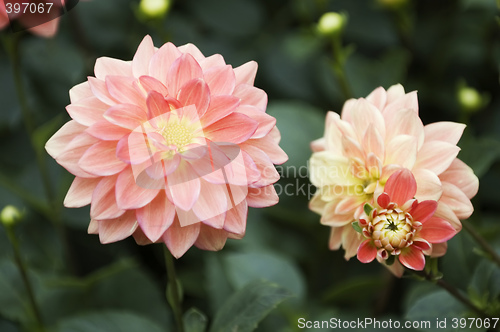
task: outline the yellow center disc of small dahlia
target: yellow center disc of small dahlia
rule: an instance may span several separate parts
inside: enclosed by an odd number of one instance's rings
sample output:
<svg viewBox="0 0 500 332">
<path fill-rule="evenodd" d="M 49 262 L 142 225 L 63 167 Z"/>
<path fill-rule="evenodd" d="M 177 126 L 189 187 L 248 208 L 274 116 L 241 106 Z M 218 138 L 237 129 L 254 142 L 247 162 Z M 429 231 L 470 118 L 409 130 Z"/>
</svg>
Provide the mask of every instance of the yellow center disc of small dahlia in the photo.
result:
<svg viewBox="0 0 500 332">
<path fill-rule="evenodd" d="M 167 126 L 163 131 L 162 135 L 165 139 L 168 145 L 173 145 L 177 147 L 177 148 L 181 148 L 190 142 L 192 138 L 191 132 L 184 126 L 180 124 L 175 124 Z"/>
<path fill-rule="evenodd" d="M 390 210 L 377 216 L 373 221 L 373 239 L 378 240 L 376 243 L 379 248 L 384 248 L 390 252 L 394 249 L 401 249 L 407 246 L 407 243 L 411 241 L 413 237 L 413 233 L 412 220 L 401 211 L 398 209 L 400 211 L 394 210 Z"/>
</svg>

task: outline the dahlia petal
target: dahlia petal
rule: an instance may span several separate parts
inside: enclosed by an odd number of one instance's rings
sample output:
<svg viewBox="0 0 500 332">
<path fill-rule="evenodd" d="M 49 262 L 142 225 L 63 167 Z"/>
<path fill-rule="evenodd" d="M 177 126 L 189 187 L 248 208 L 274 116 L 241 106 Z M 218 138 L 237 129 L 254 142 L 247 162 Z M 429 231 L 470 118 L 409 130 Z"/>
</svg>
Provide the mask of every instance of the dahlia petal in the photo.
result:
<svg viewBox="0 0 500 332">
<path fill-rule="evenodd" d="M 140 91 L 144 92 L 146 96 L 151 92 L 156 92 L 160 94 L 164 97 L 168 95 L 168 90 L 166 86 L 158 80 L 156 78 L 149 76 L 141 76 L 138 81 L 134 82 L 134 86 Z"/>
<path fill-rule="evenodd" d="M 364 263 L 368 263 L 372 262 L 375 258 L 377 253 L 377 250 L 371 239 L 368 239 L 361 243 L 361 244 L 358 249 L 357 253 L 357 257 L 360 262 Z"/>
<path fill-rule="evenodd" d="M 418 249 L 413 246 L 404 249 L 399 256 L 399 260 L 401 264 L 410 269 L 420 271 L 424 269 L 425 265 L 425 257 L 421 250 Z"/>
<path fill-rule="evenodd" d="M 133 58 L 132 64 L 132 68 L 133 74 L 136 78 L 138 78 L 143 75 L 149 75 L 149 66 L 151 59 L 155 53 L 154 45 L 151 37 L 148 35 L 143 38 Z"/>
<path fill-rule="evenodd" d="M 119 159 L 127 163 L 140 164 L 152 158 L 152 154 L 149 150 L 148 144 L 145 137 L 143 133 L 135 131 L 120 139 L 117 145 L 116 154 Z"/>
<path fill-rule="evenodd" d="M 313 154 L 310 160 L 310 181 L 317 187 L 321 187 L 326 185 L 345 186 L 353 186 L 361 183 L 361 180 L 353 176 L 347 158 L 333 156 L 328 152 L 325 151 L 321 152 L 317 152 Z"/>
<path fill-rule="evenodd" d="M 108 220 L 104 220 L 98 221 L 99 227 L 99 239 L 102 244 L 106 244 L 116 242 L 124 239 L 130 236 L 134 233 L 138 226 L 135 216 L 132 210 L 128 212 L 117 218 Z"/>
<path fill-rule="evenodd" d="M 112 141 L 117 141 L 121 139 L 126 135 L 130 134 L 130 130 L 119 126 L 114 125 L 106 120 L 102 120 L 95 123 L 91 126 L 85 130 L 85 132 L 96 138 L 101 140 Z"/>
<path fill-rule="evenodd" d="M 236 97 L 232 96 L 211 96 L 210 103 L 208 110 L 201 118 L 200 120 L 203 126 L 206 127 L 224 118 L 234 112 L 239 105 L 240 99 Z"/>
<path fill-rule="evenodd" d="M 347 122 L 351 122 L 351 111 L 356 103 L 357 99 L 352 98 L 347 100 L 346 100 L 342 108 L 341 112 L 340 119 Z"/>
<path fill-rule="evenodd" d="M 228 235 L 227 231 L 220 229 L 215 229 L 209 226 L 202 224 L 200 229 L 200 233 L 194 245 L 200 249 L 205 250 L 213 251 L 217 251 L 221 250 L 224 246 L 226 242 Z"/>
<path fill-rule="evenodd" d="M 226 212 L 226 219 L 224 225 L 224 230 L 228 231 L 228 232 L 242 236 L 245 234 L 248 210 L 248 205 L 245 199 L 238 204 L 234 207 L 230 209 Z"/>
<path fill-rule="evenodd" d="M 268 134 L 276 124 L 276 119 L 268 114 L 261 111 L 257 108 L 253 106 L 245 105 L 246 106 L 241 106 L 236 109 L 236 112 L 247 116 L 254 120 L 258 122 L 258 127 L 254 134 L 250 137 L 253 139 L 261 138 Z"/>
<path fill-rule="evenodd" d="M 87 178 L 96 177 L 96 176 L 83 170 L 78 164 L 79 160 L 86 151 L 94 144 L 98 142 L 98 140 L 84 132 L 80 134 L 71 140 L 62 153 L 57 156 L 56 161 L 62 166 L 75 176 Z"/>
<path fill-rule="evenodd" d="M 405 267 L 398 261 L 396 259 L 393 264 L 389 266 L 385 264 L 384 265 L 393 275 L 399 278 L 401 278 L 403 275 L 405 271 Z"/>
<path fill-rule="evenodd" d="M 342 243 L 342 238 L 343 228 L 333 227 L 332 227 L 330 232 L 329 243 L 329 249 L 332 250 L 339 250 Z M 345 226 L 348 227 L 350 226 Z"/>
<path fill-rule="evenodd" d="M 321 224 L 333 227 L 341 227 L 347 225 L 353 221 L 354 221 L 353 213 L 342 214 L 336 213 L 336 207 L 339 201 L 337 200 L 331 202 L 326 205 L 322 216 L 320 220 Z"/>
<path fill-rule="evenodd" d="M 381 207 L 385 209 L 389 205 L 390 201 L 390 197 L 386 192 L 382 192 L 378 197 L 377 200 L 377 204 Z"/>
<path fill-rule="evenodd" d="M 279 165 L 284 163 L 288 160 L 288 156 L 279 146 L 273 139 L 271 135 L 268 134 L 262 138 L 249 140 L 244 143 L 240 145 L 243 149 L 249 144 L 253 145 L 254 147 L 258 148 L 268 155 L 268 156 L 273 163 Z"/>
<path fill-rule="evenodd" d="M 467 219 L 473 213 L 474 209 L 471 203 L 469 198 L 456 186 L 450 183 L 442 181 L 443 194 L 441 198 L 441 202 L 449 206 L 453 211 L 459 219 Z"/>
<path fill-rule="evenodd" d="M 94 95 L 91 90 L 89 82 L 85 81 L 75 86 L 69 90 L 69 94 L 71 103 L 76 103 L 81 100 L 86 98 L 93 97 Z"/>
<path fill-rule="evenodd" d="M 235 86 L 235 73 L 230 65 L 226 65 L 218 67 L 220 66 L 210 68 L 206 70 L 203 74 L 205 82 L 207 83 L 210 89 L 210 93 L 213 95 L 231 95 L 234 90 Z"/>
<path fill-rule="evenodd" d="M 162 237 L 166 245 L 174 257 L 179 258 L 193 245 L 198 237 L 200 232 L 201 224 L 197 223 L 181 227 L 178 218 L 176 217 L 171 225 Z"/>
<path fill-rule="evenodd" d="M 374 126 L 369 125 L 367 129 L 363 138 L 362 145 L 363 150 L 365 154 L 374 153 L 379 159 L 384 160 L 385 152 L 384 140 L 380 134 Z"/>
<path fill-rule="evenodd" d="M 107 88 L 105 81 L 103 81 L 93 77 L 88 77 L 88 83 L 90 87 L 93 94 L 94 95 L 102 102 L 108 105 L 113 105 L 117 104 L 117 100 L 112 97 Z"/>
<path fill-rule="evenodd" d="M 362 139 L 368 126 L 371 125 L 379 132 L 382 137 L 385 137 L 386 129 L 384 119 L 382 115 L 378 109 L 366 100 L 362 98 L 359 98 L 352 107 L 350 114 L 351 118 L 351 122 L 356 133 L 359 139 Z"/>
<path fill-rule="evenodd" d="M 182 160 L 175 172 L 167 176 L 169 189 L 175 206 L 185 211 L 190 210 L 199 198 L 201 188 L 200 179 L 194 176 L 196 173 L 190 164 L 186 161 Z"/>
<path fill-rule="evenodd" d="M 335 211 L 335 213 L 340 214 L 353 214 L 355 209 L 360 205 L 360 201 L 358 197 L 347 197 L 342 199 L 341 199 L 336 206 Z"/>
<path fill-rule="evenodd" d="M 116 201 L 115 192 L 115 186 L 117 178 L 117 175 L 113 175 L 115 176 L 103 177 L 97 185 L 92 194 L 92 200 L 90 212 L 91 219 L 101 220 L 118 218 L 125 213 L 125 210 L 119 208 Z"/>
<path fill-rule="evenodd" d="M 456 215 L 450 207 L 446 204 L 440 201 L 438 203 L 438 207 L 434 215 L 436 217 L 438 217 L 450 223 L 454 229 L 458 232 L 462 229 L 462 225 L 460 221 Z"/>
<path fill-rule="evenodd" d="M 342 235 L 342 239 L 343 247 L 345 251 L 344 258 L 348 260 L 356 255 L 359 247 L 363 241 L 362 235 L 358 233 L 353 229 L 351 225 L 347 225 L 343 227 Z"/>
<path fill-rule="evenodd" d="M 245 115 L 237 113 L 233 113 L 205 128 L 204 129 L 204 135 L 212 141 L 217 142 L 225 142 L 237 144 L 241 143 L 249 139 L 256 131 L 258 127 L 258 122 Z"/>
<path fill-rule="evenodd" d="M 126 163 L 116 157 L 116 153 L 117 141 L 100 141 L 89 148 L 79 160 L 78 165 L 86 172 L 99 176 L 106 176 L 113 175 L 122 171 L 127 165 Z"/>
<path fill-rule="evenodd" d="M 225 191 L 227 190 L 225 185 L 214 185 L 204 181 L 200 181 L 200 193 L 198 198 L 192 207 L 193 211 L 202 222 L 220 215 L 223 216 L 222 220 L 218 220 L 221 224 L 215 224 L 205 223 L 215 228 L 222 228 L 225 217 L 225 213 L 228 208 L 228 204 Z M 211 221 L 217 221 L 216 219 Z"/>
<path fill-rule="evenodd" d="M 117 204 L 120 208 L 128 210 L 141 208 L 150 203 L 158 194 L 160 190 L 158 189 L 144 188 L 138 184 L 130 167 L 123 170 L 118 176 L 116 182 L 116 198 Z"/>
<path fill-rule="evenodd" d="M 417 92 L 413 91 L 398 98 L 389 102 L 389 99 L 387 106 L 384 108 L 383 113 L 385 119 L 388 119 L 396 114 L 399 110 L 404 109 L 411 109 L 418 114 L 418 101 Z M 390 95 L 388 90 L 388 99 L 394 97 Z"/>
<path fill-rule="evenodd" d="M 113 76 L 106 76 L 105 83 L 110 95 L 116 100 L 122 103 L 130 104 L 138 106 L 145 109 L 144 99 L 140 92 L 134 87 L 135 78 L 131 77 Z"/>
<path fill-rule="evenodd" d="M 430 200 L 426 200 L 413 205 L 409 212 L 411 215 L 414 221 L 418 221 L 424 224 L 433 216 L 437 208 L 437 202 L 435 201 Z"/>
<path fill-rule="evenodd" d="M 312 152 L 316 152 L 325 151 L 326 147 L 326 141 L 324 137 L 322 137 L 320 138 L 315 140 L 310 143 L 310 147 L 312 151 Z"/>
<path fill-rule="evenodd" d="M 65 207 L 70 208 L 77 208 L 82 207 L 91 203 L 92 198 L 92 194 L 94 190 L 102 178 L 93 178 L 89 179 L 77 177 L 75 177 L 67 193 L 63 203 Z"/>
<path fill-rule="evenodd" d="M 169 71 L 171 67 L 175 60 L 179 58 L 182 54 L 173 43 L 168 42 L 161 47 L 152 57 L 149 64 L 149 76 L 153 77 L 163 84 L 166 84 Z"/>
<path fill-rule="evenodd" d="M 158 241 L 169 227 L 172 225 L 176 212 L 175 208 L 169 200 L 168 200 L 164 191 L 160 191 L 158 195 L 148 204 L 141 208 L 136 210 L 136 216 L 140 227 L 149 240 L 153 242 Z"/>
<path fill-rule="evenodd" d="M 343 155 L 347 157 L 348 158 L 356 158 L 361 160 L 365 160 L 366 156 L 360 144 L 356 141 L 348 137 L 344 136 L 343 138 L 342 136 Z"/>
<path fill-rule="evenodd" d="M 85 126 L 90 126 L 97 122 L 101 120 L 104 113 L 109 107 L 109 105 L 103 103 L 96 97 L 92 96 L 87 98 L 82 99 L 77 103 L 73 103 L 67 106 L 66 109 L 71 118 L 81 124 Z"/>
<path fill-rule="evenodd" d="M 392 86 L 387 90 L 387 100 L 386 104 L 392 103 L 393 102 L 397 99 L 404 96 L 405 95 L 405 91 L 403 86 L 400 84 L 396 84 Z"/>
<path fill-rule="evenodd" d="M 407 169 L 402 169 L 392 174 L 387 181 L 384 190 L 390 197 L 392 202 L 396 203 L 400 206 L 404 205 L 409 199 L 413 198 L 416 192 L 417 188 L 416 182 L 411 172 Z"/>
<path fill-rule="evenodd" d="M 476 195 L 478 191 L 479 183 L 478 179 L 471 168 L 463 162 L 457 158 L 453 160 L 453 161 L 448 169 L 439 175 L 442 182 L 447 182 L 453 184 L 463 191 L 466 196 L 470 199 Z"/>
<path fill-rule="evenodd" d="M 378 87 L 367 96 L 366 99 L 368 101 L 381 111 L 383 110 L 386 104 L 387 98 L 387 94 L 384 88 L 380 87 Z"/>
<path fill-rule="evenodd" d="M 388 119 L 386 116 L 386 124 L 387 128 L 391 128 L 391 130 L 387 132 L 386 141 L 390 141 L 394 137 L 401 135 L 407 135 L 412 136 L 417 138 L 417 147 L 419 150 L 424 142 L 424 127 L 417 113 L 412 109 L 400 109 L 392 114 Z"/>
<path fill-rule="evenodd" d="M 236 85 L 243 84 L 253 85 L 254 83 L 258 67 L 258 63 L 254 61 L 250 61 L 238 67 L 234 68 L 234 72 L 236 81 L 235 80 Z"/>
<path fill-rule="evenodd" d="M 247 200 L 248 206 L 256 208 L 260 208 L 272 206 L 278 203 L 279 198 L 273 185 L 263 186 L 265 187 L 255 188 L 249 188 L 248 193 Z"/>
<path fill-rule="evenodd" d="M 455 145 L 446 142 L 440 141 L 431 141 L 429 142 L 425 142 L 424 144 L 418 153 L 416 161 L 414 166 L 416 170 L 420 168 L 428 169 L 432 171 L 437 175 L 439 175 L 447 169 L 451 164 L 458 154 L 461 149 Z"/>
<path fill-rule="evenodd" d="M 224 66 L 227 64 L 226 63 L 222 55 L 218 54 L 214 54 L 201 60 L 197 60 L 204 72 L 210 68 L 213 67 L 220 66 Z"/>
<path fill-rule="evenodd" d="M 406 135 L 398 135 L 389 142 L 386 147 L 386 153 L 385 164 L 392 164 L 399 165 L 405 168 L 412 169 L 414 166 L 417 159 L 417 149 L 418 143 L 416 138 L 412 136 Z"/>
<path fill-rule="evenodd" d="M 99 224 L 97 220 L 91 219 L 87 230 L 88 234 L 99 234 Z"/>
<path fill-rule="evenodd" d="M 413 246 L 414 246 L 424 252 L 431 249 L 431 244 L 426 240 L 422 238 L 414 238 L 413 241 Z"/>
<path fill-rule="evenodd" d="M 185 83 L 179 91 L 177 98 L 180 103 L 184 106 L 195 105 L 197 113 L 199 117 L 202 117 L 206 112 L 210 103 L 210 96 L 212 92 L 206 82 L 202 79 L 196 78 Z"/>
<path fill-rule="evenodd" d="M 440 243 L 445 242 L 452 238 L 457 232 L 448 221 L 438 217 L 432 217 L 423 225 L 421 230 L 418 232 L 418 236 L 426 240 L 431 243 Z"/>
<path fill-rule="evenodd" d="M 137 106 L 132 104 L 127 104 L 118 104 L 111 107 L 104 113 L 104 118 L 110 122 L 118 126 L 128 129 L 133 130 L 140 126 L 143 122 L 147 121 L 147 116 L 144 110 Z"/>
<path fill-rule="evenodd" d="M 442 141 L 447 142 L 453 145 L 457 144 L 461 137 L 466 125 L 464 124 L 452 122 L 444 122 L 437 122 L 429 124 L 424 127 L 425 137 L 425 141 Z"/>
<path fill-rule="evenodd" d="M 443 191 L 442 190 L 441 182 L 439 178 L 436 174 L 429 170 L 425 169 L 417 169 L 412 171 L 413 174 L 417 183 L 417 191 L 415 197 L 420 201 L 429 200 L 433 200 L 437 201 L 441 196 Z"/>
<path fill-rule="evenodd" d="M 257 187 L 266 186 L 274 183 L 279 180 L 280 176 L 269 157 L 261 150 L 251 145 L 246 145 L 243 151 L 244 152 L 248 153 L 252 160 L 254 161 L 258 171 L 260 174 L 260 179 L 252 184 L 253 186 Z M 255 177 L 252 177 L 252 173 L 248 167 L 246 167 L 244 176 L 246 176 L 248 181 L 249 179 L 255 180 Z"/>
<path fill-rule="evenodd" d="M 139 226 L 138 226 L 132 235 L 136 243 L 137 244 L 142 246 L 151 244 L 153 243 L 144 233 Z"/>
<path fill-rule="evenodd" d="M 62 126 L 45 144 L 45 148 L 48 154 L 55 159 L 62 154 L 65 150 L 67 146 L 68 142 L 72 141 L 75 137 L 81 134 L 86 128 L 86 127 L 80 124 L 73 119 Z"/>
<path fill-rule="evenodd" d="M 239 84 L 234 90 L 233 95 L 241 99 L 240 105 L 249 105 L 254 106 L 263 111 L 267 110 L 266 109 L 268 98 L 266 93 L 262 90 L 253 86 L 245 84 Z"/>
<path fill-rule="evenodd" d="M 444 256 L 446 252 L 448 247 L 447 242 L 442 242 L 444 243 L 435 243 L 431 245 L 431 249 L 428 253 L 424 253 L 434 258 L 435 257 L 440 257 Z"/>
<path fill-rule="evenodd" d="M 177 59 L 173 62 L 168 72 L 166 85 L 171 96 L 177 96 L 179 90 L 188 82 L 194 79 L 203 78 L 203 73 L 201 68 L 195 59 L 189 54 L 183 54 Z"/>
<path fill-rule="evenodd" d="M 96 60 L 94 71 L 96 78 L 104 81 L 106 77 L 110 75 L 117 76 L 132 76 L 132 70 L 130 62 L 127 62 L 122 60 L 106 57 L 101 57 Z"/>
<path fill-rule="evenodd" d="M 183 45 L 178 48 L 180 52 L 191 55 L 197 61 L 201 61 L 205 59 L 205 57 L 198 47 L 191 43 L 186 43 L 188 44 Z"/>
<path fill-rule="evenodd" d="M 48 21 L 44 21 L 46 22 L 32 27 L 28 30 L 32 33 L 39 36 L 46 38 L 48 38 L 53 37 L 56 33 L 58 29 L 59 19 L 61 18 L 57 17 L 55 18 L 51 17 L 47 17 Z M 24 16 L 20 16 L 19 20 L 22 21 Z M 28 23 L 28 26 L 33 25 L 30 23 Z M 27 17 L 26 14 L 24 17 Z"/>
</svg>

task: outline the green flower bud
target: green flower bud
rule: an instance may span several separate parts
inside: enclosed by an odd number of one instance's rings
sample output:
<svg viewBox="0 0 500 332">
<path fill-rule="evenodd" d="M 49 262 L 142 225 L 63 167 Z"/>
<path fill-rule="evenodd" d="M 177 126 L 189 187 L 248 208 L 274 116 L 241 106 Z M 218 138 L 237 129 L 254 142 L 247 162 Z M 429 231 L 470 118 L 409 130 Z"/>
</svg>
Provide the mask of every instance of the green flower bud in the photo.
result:
<svg viewBox="0 0 500 332">
<path fill-rule="evenodd" d="M 325 35 L 333 35 L 337 34 L 341 32 L 345 26 L 347 22 L 347 18 L 345 14 L 341 14 L 334 12 L 329 12 L 322 15 L 317 25 L 317 29 L 320 34 Z"/>
<path fill-rule="evenodd" d="M 0 221 L 6 226 L 11 226 L 15 224 L 21 220 L 22 218 L 22 213 L 15 207 L 11 205 L 6 205 L 0 213 Z"/>
<path fill-rule="evenodd" d="M 139 9 L 140 13 L 146 17 L 155 19 L 164 17 L 168 12 L 170 8 L 171 4 L 171 0 L 141 0 L 139 5 Z"/>
<path fill-rule="evenodd" d="M 460 105 L 465 111 L 474 112 L 478 110 L 484 106 L 484 102 L 482 97 L 480 93 L 475 89 L 467 86 L 462 86 L 464 87 L 459 88 L 457 96 Z"/>
</svg>

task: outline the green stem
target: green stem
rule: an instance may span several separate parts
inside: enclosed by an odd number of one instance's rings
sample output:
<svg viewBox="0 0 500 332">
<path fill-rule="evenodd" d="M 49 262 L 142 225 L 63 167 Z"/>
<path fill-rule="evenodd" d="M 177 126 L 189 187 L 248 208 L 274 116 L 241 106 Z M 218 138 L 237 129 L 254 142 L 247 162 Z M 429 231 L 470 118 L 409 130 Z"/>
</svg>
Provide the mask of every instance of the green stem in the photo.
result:
<svg viewBox="0 0 500 332">
<path fill-rule="evenodd" d="M 177 327 L 177 332 L 184 332 L 184 329 L 182 315 L 181 296 L 180 296 L 178 287 L 174 261 L 173 256 L 165 245 L 163 245 L 164 250 L 165 262 L 167 273 L 167 285 L 166 292 L 167 300 L 170 304 L 172 308 L 174 315 Z"/>
<path fill-rule="evenodd" d="M 341 37 L 340 35 L 333 36 L 332 45 L 333 56 L 332 63 L 332 67 L 335 74 L 341 90 L 342 90 L 343 95 L 346 100 L 352 98 L 353 96 L 352 90 L 346 76 L 344 66 L 346 58 L 346 55 L 343 51 Z"/>
<path fill-rule="evenodd" d="M 32 286 L 29 280 L 26 265 L 20 253 L 19 246 L 14 230 L 12 225 L 6 225 L 6 231 L 8 238 L 11 243 L 13 250 L 15 262 L 18 268 L 27 291 L 29 302 L 35 318 L 36 323 L 40 332 L 45 330 L 41 314 L 38 306 L 36 302 Z"/>
<path fill-rule="evenodd" d="M 485 252 L 489 254 L 491 259 L 499 266 L 500 266 L 500 256 L 478 232 L 472 227 L 468 221 L 463 221 L 462 223 L 463 227 L 474 239 L 482 248 Z"/>
</svg>

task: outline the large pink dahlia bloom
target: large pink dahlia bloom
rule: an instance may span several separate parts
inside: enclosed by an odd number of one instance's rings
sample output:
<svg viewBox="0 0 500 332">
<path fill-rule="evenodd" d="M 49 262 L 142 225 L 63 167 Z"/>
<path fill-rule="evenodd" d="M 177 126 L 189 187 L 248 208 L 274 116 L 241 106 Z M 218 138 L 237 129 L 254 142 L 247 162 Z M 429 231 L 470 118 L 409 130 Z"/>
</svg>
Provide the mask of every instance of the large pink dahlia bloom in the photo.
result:
<svg viewBox="0 0 500 332">
<path fill-rule="evenodd" d="M 321 223 L 331 227 L 330 249 L 337 250 L 342 246 L 345 251 L 345 259 L 355 256 L 363 238 L 350 224 L 362 215 L 364 203 L 373 204 L 375 196 L 383 191 L 387 180 L 392 173 L 402 168 L 410 169 L 417 183 L 415 198 L 420 201 L 433 200 L 438 202 L 435 216 L 447 221 L 458 231 L 461 229 L 460 219 L 466 219 L 474 212 L 470 200 L 478 191 L 478 180 L 471 168 L 456 158 L 460 149 L 456 146 L 466 125 L 450 122 L 438 122 L 423 126 L 418 114 L 417 92 L 406 93 L 401 85 L 395 85 L 386 90 L 380 87 L 375 90 L 366 98 L 348 100 L 343 107 L 341 115 L 330 111 L 327 116 L 324 136 L 311 144 L 313 152 L 310 162 L 310 180 L 318 189 L 310 203 L 310 209 L 321 215 Z M 432 245 L 432 256 L 443 255 L 446 251 L 446 243 Z"/>
<path fill-rule="evenodd" d="M 117 241 L 132 235 L 140 245 L 163 241 L 175 257 L 181 257 L 193 244 L 205 250 L 220 250 L 228 238 L 242 238 L 245 232 L 248 206 L 263 207 L 275 204 L 279 201 L 272 184 L 280 178 L 273 165 L 285 162 L 288 158 L 278 145 L 280 137 L 274 118 L 266 114 L 267 94 L 253 85 L 258 65 L 252 61 L 234 69 L 226 63 L 221 55 L 206 57 L 192 43 L 177 48 L 170 42 L 156 49 L 150 37 L 146 35 L 131 62 L 102 57 L 96 60 L 95 76 L 70 90 L 71 104 L 66 108 L 73 120 L 65 124 L 46 144 L 47 152 L 76 177 L 64 201 L 66 207 L 78 207 L 91 204 L 89 233 L 98 233 L 102 244 Z"/>
</svg>

